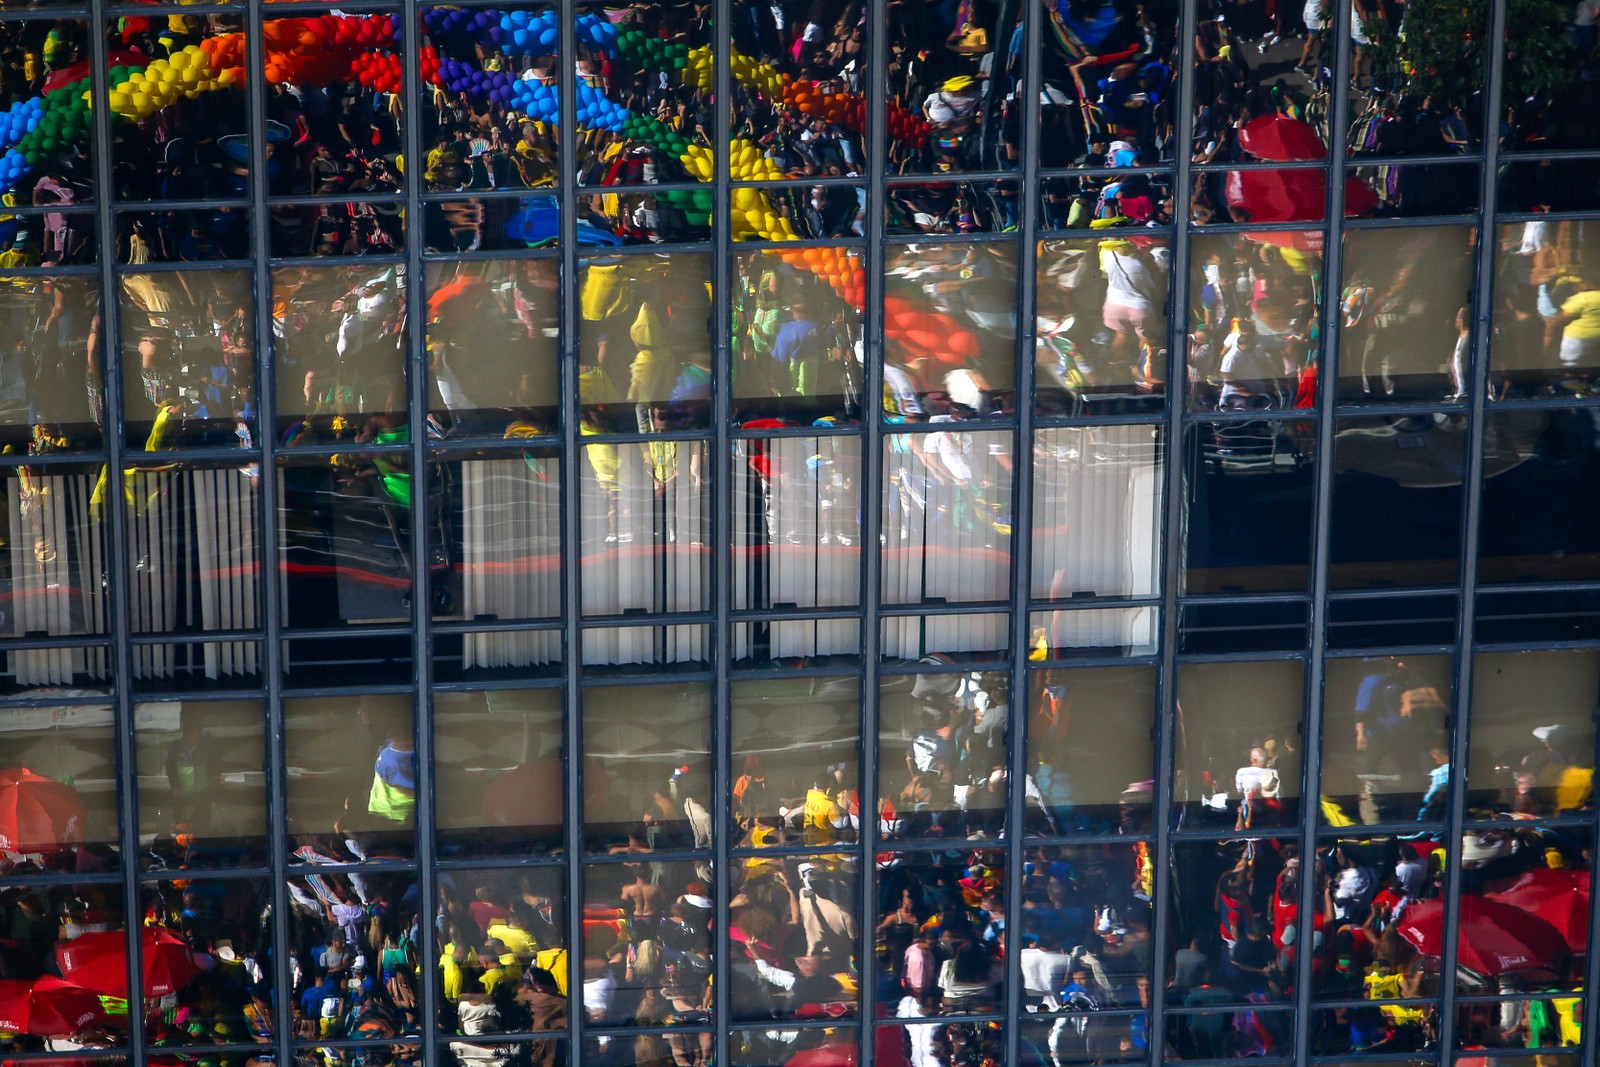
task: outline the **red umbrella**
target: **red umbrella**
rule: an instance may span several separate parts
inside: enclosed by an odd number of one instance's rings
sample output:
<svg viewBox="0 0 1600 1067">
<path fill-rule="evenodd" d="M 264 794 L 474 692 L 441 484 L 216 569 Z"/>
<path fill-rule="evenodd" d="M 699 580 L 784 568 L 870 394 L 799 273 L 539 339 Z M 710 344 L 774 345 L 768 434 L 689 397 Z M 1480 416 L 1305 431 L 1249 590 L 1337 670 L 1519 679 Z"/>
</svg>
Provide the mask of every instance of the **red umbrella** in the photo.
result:
<svg viewBox="0 0 1600 1067">
<path fill-rule="evenodd" d="M 62 974 L 75 983 L 100 993 L 123 998 L 128 998 L 127 967 L 125 937 L 121 931 L 87 933 L 56 950 L 56 958 Z M 147 927 L 142 930 L 141 957 L 144 996 L 159 997 L 173 993 L 194 978 L 199 972 L 188 944 L 162 927 Z"/>
<path fill-rule="evenodd" d="M 20 767 L 0 769 L 0 849 L 21 853 L 56 852 L 81 840 L 87 813 L 75 789 L 52 779 Z"/>
<path fill-rule="evenodd" d="M 1503 890 L 1487 895 L 1492 899 L 1514 906 L 1553 925 L 1562 933 L 1571 949 L 1578 955 L 1586 954 L 1588 945 L 1590 905 L 1590 876 L 1588 871 L 1560 870 L 1542 868 L 1525 872 L 1515 883 Z"/>
<path fill-rule="evenodd" d="M 1252 119 L 1237 131 L 1240 147 L 1261 159 L 1275 162 L 1317 160 L 1325 158 L 1327 151 L 1320 135 L 1314 127 L 1303 121 L 1279 114 L 1271 114 Z"/>
<path fill-rule="evenodd" d="M 1546 921 L 1501 901 L 1475 896 L 1462 897 L 1457 965 L 1488 978 L 1511 972 L 1541 971 L 1560 974 L 1569 949 L 1561 931 Z M 1397 933 L 1426 957 L 1439 957 L 1443 954 L 1445 911 L 1440 901 L 1422 901 L 1407 908 L 1396 925 Z"/>
<path fill-rule="evenodd" d="M 106 1019 L 99 995 L 50 975 L 31 982 L 16 980 L 0 980 L 0 1030 L 44 1036 L 72 1035 Z"/>
<path fill-rule="evenodd" d="M 1253 170 L 1228 171 L 1225 180 L 1225 198 L 1232 214 L 1239 221 L 1262 223 L 1293 222 L 1320 222 L 1325 214 L 1326 181 L 1322 170 Z M 1365 182 L 1352 178 L 1346 181 L 1345 210 L 1346 216 L 1359 216 L 1378 207 L 1378 197 Z"/>
</svg>

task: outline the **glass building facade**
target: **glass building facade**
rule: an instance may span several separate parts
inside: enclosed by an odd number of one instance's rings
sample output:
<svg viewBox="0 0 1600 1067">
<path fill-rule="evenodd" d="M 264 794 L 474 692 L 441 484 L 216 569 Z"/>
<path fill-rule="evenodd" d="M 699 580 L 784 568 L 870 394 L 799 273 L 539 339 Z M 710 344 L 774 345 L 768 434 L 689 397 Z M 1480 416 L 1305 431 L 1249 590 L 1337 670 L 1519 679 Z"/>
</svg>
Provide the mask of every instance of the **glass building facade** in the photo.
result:
<svg viewBox="0 0 1600 1067">
<path fill-rule="evenodd" d="M 120 3 L 0 2 L 0 1044 L 4 1064 L 973 1065 L 1257 1061 L 1550 1067 L 1592 1062 L 1595 717 L 1600 696 L 1600 106 L 1594 6 L 1544 0 L 1194 0 L 710 0 L 706 3 Z"/>
</svg>

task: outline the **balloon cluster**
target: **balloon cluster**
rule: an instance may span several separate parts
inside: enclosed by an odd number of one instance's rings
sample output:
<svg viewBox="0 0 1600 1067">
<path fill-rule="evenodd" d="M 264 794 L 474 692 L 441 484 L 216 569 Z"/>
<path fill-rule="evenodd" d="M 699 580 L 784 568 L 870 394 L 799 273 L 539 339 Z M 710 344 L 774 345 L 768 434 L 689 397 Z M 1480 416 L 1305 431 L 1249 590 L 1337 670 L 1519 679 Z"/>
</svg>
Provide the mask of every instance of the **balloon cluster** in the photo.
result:
<svg viewBox="0 0 1600 1067">
<path fill-rule="evenodd" d="M 434 38 L 448 40 L 459 40 L 469 45 L 485 40 L 497 47 L 503 47 L 504 37 L 501 13 L 488 9 L 468 9 L 449 7 L 424 8 L 421 15 L 423 27 L 427 34 Z"/>
<path fill-rule="evenodd" d="M 321 87 L 350 78 L 355 61 L 364 53 L 377 49 L 395 49 L 399 39 L 399 17 L 391 15 L 338 16 L 329 14 L 314 17 L 273 19 L 263 23 L 263 35 L 267 53 L 264 75 L 270 84 L 294 83 Z"/>
<path fill-rule="evenodd" d="M 782 181 L 785 177 L 784 172 L 754 144 L 744 138 L 735 138 L 730 142 L 729 163 L 731 178 L 742 181 Z"/>
<path fill-rule="evenodd" d="M 859 253 L 849 249 L 834 247 L 808 247 L 771 252 L 792 266 L 806 269 L 828 284 L 840 298 L 859 311 L 865 304 L 865 276 Z"/>
<path fill-rule="evenodd" d="M 137 122 L 182 99 L 196 100 L 201 93 L 240 85 L 242 70 L 231 68 L 219 70 L 212 66 L 212 56 L 198 45 L 189 45 L 153 61 L 143 70 L 123 68 L 121 78 L 116 67 L 111 72 L 112 87 L 107 96 L 108 107 L 115 114 Z"/>
<path fill-rule="evenodd" d="M 496 20 L 484 33 L 480 31 L 478 39 L 486 37 L 504 52 L 511 55 L 556 55 L 559 49 L 559 27 L 555 12 L 548 11 L 535 14 L 525 11 L 514 11 L 501 14 L 492 10 L 484 10 L 468 17 L 479 24 L 486 16 Z M 618 31 L 609 21 L 596 15 L 586 14 L 576 19 L 575 30 L 578 42 L 589 49 L 611 56 L 616 52 Z M 447 20 L 440 20 L 442 35 L 451 31 Z M 434 32 L 433 26 L 428 25 L 430 33 Z"/>
<path fill-rule="evenodd" d="M 6 111 L 0 114 L 0 147 L 10 148 L 22 140 L 24 136 L 38 128 L 45 114 L 45 101 L 43 97 L 34 97 L 15 103 Z"/>
<path fill-rule="evenodd" d="M 963 365 L 979 354 L 977 336 L 946 313 L 931 310 L 899 297 L 889 296 L 884 301 L 884 321 L 885 339 L 891 358 L 897 361 L 908 361 L 929 356 L 946 364 Z"/>
<path fill-rule="evenodd" d="M 400 56 L 392 52 L 362 52 L 352 63 L 351 72 L 355 80 L 364 87 L 380 93 L 399 93 L 403 86 L 403 68 Z"/>
<path fill-rule="evenodd" d="M 43 98 L 34 98 L 14 106 L 0 120 L 0 142 L 9 146 L 0 160 L 0 188 L 14 188 L 32 174 L 40 164 L 75 145 L 88 139 L 90 123 L 88 105 L 90 83 L 87 78 L 59 87 Z"/>
<path fill-rule="evenodd" d="M 735 240 L 745 240 L 754 239 L 776 241 L 798 240 L 798 236 L 793 229 L 789 219 L 777 213 L 766 196 L 758 190 L 737 186 L 730 192 L 731 206 L 731 229 Z"/>
<path fill-rule="evenodd" d="M 686 71 L 689 65 L 689 47 L 681 42 L 671 42 L 647 34 L 635 28 L 623 28 L 616 33 L 615 44 L 618 57 L 625 62 L 652 71 Z"/>
<path fill-rule="evenodd" d="M 852 132 L 859 133 L 865 128 L 865 102 L 858 96 L 846 92 L 830 93 L 820 92 L 813 83 L 804 81 L 788 81 L 784 85 L 780 93 L 783 103 L 808 116 L 846 127 Z"/>
</svg>

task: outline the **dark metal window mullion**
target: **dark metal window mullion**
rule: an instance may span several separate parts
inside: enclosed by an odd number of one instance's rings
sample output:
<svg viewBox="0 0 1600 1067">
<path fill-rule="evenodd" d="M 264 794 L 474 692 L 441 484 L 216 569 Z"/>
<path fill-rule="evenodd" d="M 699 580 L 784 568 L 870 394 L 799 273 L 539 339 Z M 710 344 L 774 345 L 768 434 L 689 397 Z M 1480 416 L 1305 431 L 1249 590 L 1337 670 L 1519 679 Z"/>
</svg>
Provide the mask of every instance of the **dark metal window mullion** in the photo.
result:
<svg viewBox="0 0 1600 1067">
<path fill-rule="evenodd" d="M 94 151 L 95 206 L 99 243 L 103 445 L 106 453 L 107 517 L 110 527 L 106 573 L 110 595 L 108 624 L 111 634 L 114 721 L 117 725 L 117 760 L 118 838 L 122 862 L 129 1013 L 128 1053 L 135 1064 L 144 1062 L 145 1036 L 141 953 L 140 864 L 137 751 L 133 697 L 133 673 L 126 517 L 121 356 L 115 241 L 105 242 L 114 233 L 112 116 L 108 107 L 91 108 Z M 108 100 L 110 63 L 106 33 L 105 0 L 94 0 L 91 4 L 90 52 L 92 100 Z"/>
<path fill-rule="evenodd" d="M 432 489 L 428 460 L 428 424 L 430 393 L 427 339 L 428 315 L 427 283 L 422 258 L 425 224 L 420 190 L 426 168 L 422 129 L 422 87 L 420 74 L 421 16 L 419 0 L 405 0 L 400 9 L 403 82 L 403 146 L 408 165 L 404 178 L 407 225 L 412 230 L 406 243 L 405 350 L 409 406 L 408 418 L 412 493 L 410 507 L 414 741 L 417 764 L 415 819 L 418 901 L 417 948 L 422 964 L 417 1000 L 419 1006 L 423 1064 L 430 1067 L 438 1062 L 440 984 L 435 979 L 436 950 L 434 840 L 434 787 L 431 638 L 432 607 L 429 496 Z"/>
<path fill-rule="evenodd" d="M 1471 414 L 1463 489 L 1465 503 L 1461 543 L 1454 723 L 1450 761 L 1448 819 L 1444 842 L 1446 855 L 1444 944 L 1439 968 L 1442 1002 L 1437 1043 L 1447 1067 L 1456 1043 L 1456 972 L 1460 933 L 1462 870 L 1462 835 L 1465 811 L 1469 713 L 1473 679 L 1473 632 L 1475 628 L 1477 569 L 1483 495 L 1484 446 L 1490 343 L 1489 332 L 1493 317 L 1492 285 L 1497 244 L 1493 227 L 1499 153 L 1499 117 L 1502 99 L 1508 0 L 1493 0 L 1490 6 L 1488 64 L 1483 121 L 1484 161 L 1480 194 L 1474 316 L 1474 339 L 1469 370 Z M 1591 985 L 1585 987 L 1587 1021 L 1592 1022 L 1595 996 Z"/>
<path fill-rule="evenodd" d="M 254 310 L 257 416 L 256 435 L 261 457 L 258 469 L 262 556 L 258 594 L 264 638 L 260 655 L 266 690 L 268 821 L 273 943 L 280 947 L 271 960 L 274 990 L 274 1037 L 278 1063 L 293 1064 L 291 931 L 287 885 L 288 843 L 286 725 L 282 692 L 282 610 L 279 581 L 279 512 L 275 427 L 276 398 L 273 305 L 270 260 L 270 217 L 267 210 L 266 87 L 261 76 L 246 77 L 249 110 L 250 186 Z M 246 16 L 246 61 L 251 75 L 264 71 L 263 0 L 250 0 Z"/>
<path fill-rule="evenodd" d="M 1173 234 L 1169 267 L 1169 307 L 1165 471 L 1159 697 L 1155 734 L 1156 762 L 1152 792 L 1152 841 L 1147 845 L 1152 871 L 1151 972 L 1147 1059 L 1158 1065 L 1164 1058 L 1166 1043 L 1165 1015 L 1168 986 L 1163 972 L 1171 922 L 1170 893 L 1170 852 L 1173 827 L 1172 783 L 1175 766 L 1176 704 L 1176 649 L 1178 644 L 1185 521 L 1183 419 L 1188 400 L 1187 344 L 1188 278 L 1187 262 L 1192 220 L 1189 209 L 1194 118 L 1195 40 L 1198 23 L 1198 0 L 1180 3 L 1177 49 L 1177 85 L 1173 142 Z M 1012 654 L 1026 656 L 1025 649 L 1015 649 Z"/>
<path fill-rule="evenodd" d="M 735 266 L 731 248 L 731 168 L 732 104 L 731 45 L 732 0 L 713 0 L 713 105 L 712 320 L 710 327 L 714 440 L 710 446 L 712 569 L 709 587 L 714 620 L 709 633 L 713 673 L 711 738 L 713 746 L 711 786 L 713 823 L 715 925 L 712 961 L 713 1064 L 730 1064 L 729 1041 L 733 1011 L 729 903 L 733 889 L 730 857 L 733 713 L 729 675 L 734 646 L 729 618 L 732 607 L 732 447 L 731 438 L 733 371 L 731 352 L 731 298 Z"/>
<path fill-rule="evenodd" d="M 1014 390 L 1016 426 L 1012 471 L 1011 546 L 1012 550 L 1010 672 L 1007 781 L 1005 903 L 1007 928 L 1004 997 L 1007 1025 L 1003 1033 L 1007 1063 L 1020 1064 L 1023 987 L 1020 963 L 1023 904 L 1023 869 L 1026 809 L 1027 727 L 1031 715 L 1029 665 L 1032 518 L 1034 381 L 1036 328 L 1039 192 L 1038 161 L 1041 120 L 1039 102 L 1041 87 L 1043 5 L 1028 0 L 1020 6 L 1023 23 L 1020 160 L 1018 276 Z"/>
<path fill-rule="evenodd" d="M 576 1064 L 582 1061 L 584 1017 L 581 974 L 573 954 L 582 952 L 584 865 L 581 653 L 583 640 L 581 621 L 581 466 L 579 382 L 579 265 L 577 241 L 577 181 L 576 32 L 577 6 L 574 0 L 558 0 L 557 126 L 560 281 L 560 415 L 561 419 L 562 581 L 565 782 L 566 934 L 568 980 L 567 1061 Z"/>
<path fill-rule="evenodd" d="M 1354 4 L 1336 0 L 1330 25 L 1334 55 L 1331 68 L 1332 104 L 1328 118 L 1329 153 L 1324 206 L 1322 303 L 1319 327 L 1318 396 L 1311 584 L 1309 662 L 1305 671 L 1302 749 L 1301 826 L 1301 880 L 1296 904 L 1297 942 L 1294 983 L 1297 1026 L 1294 1041 L 1296 1063 L 1308 1062 L 1314 1028 L 1313 1021 L 1315 934 L 1314 914 L 1322 908 L 1316 859 L 1317 832 L 1320 816 L 1324 662 L 1327 645 L 1328 566 L 1331 555 L 1331 512 L 1341 316 L 1342 235 L 1345 218 L 1345 165 L 1349 119 Z"/>
<path fill-rule="evenodd" d="M 862 673 L 860 739 L 858 867 L 860 888 L 858 932 L 863 941 L 858 1013 L 859 1065 L 873 1067 L 876 1047 L 874 1024 L 878 1016 L 876 945 L 865 941 L 877 936 L 875 861 L 880 825 L 878 816 L 880 744 L 879 718 L 880 614 L 883 496 L 883 301 L 885 289 L 885 178 L 888 167 L 887 94 L 889 19 L 888 0 L 867 0 L 868 27 L 866 176 L 867 180 L 867 242 L 863 263 L 865 279 L 862 326 L 863 380 L 860 419 L 862 425 L 860 495 L 862 511 L 860 588 Z"/>
</svg>

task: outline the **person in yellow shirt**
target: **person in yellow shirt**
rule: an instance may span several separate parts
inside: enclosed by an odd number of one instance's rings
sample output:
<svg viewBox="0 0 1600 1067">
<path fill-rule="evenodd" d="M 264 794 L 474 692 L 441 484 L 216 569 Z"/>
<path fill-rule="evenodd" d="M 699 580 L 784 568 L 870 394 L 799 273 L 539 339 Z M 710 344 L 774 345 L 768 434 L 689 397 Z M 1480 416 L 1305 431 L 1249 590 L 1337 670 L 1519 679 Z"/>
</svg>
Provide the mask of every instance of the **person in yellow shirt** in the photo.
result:
<svg viewBox="0 0 1600 1067">
<path fill-rule="evenodd" d="M 806 844 L 825 844 L 834 842 L 844 817 L 835 798 L 835 785 L 832 775 L 824 771 L 817 775 L 805 798 L 802 817 L 802 833 Z"/>
<path fill-rule="evenodd" d="M 1562 303 L 1557 320 L 1562 326 L 1559 356 L 1563 370 L 1572 371 L 1582 368 L 1591 370 L 1600 369 L 1600 286 L 1591 274 L 1579 278 L 1576 291 Z"/>
<path fill-rule="evenodd" d="M 533 960 L 538 947 L 532 935 L 518 925 L 514 915 L 511 919 L 491 924 L 485 932 L 487 937 L 498 940 L 521 961 Z"/>
</svg>

